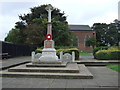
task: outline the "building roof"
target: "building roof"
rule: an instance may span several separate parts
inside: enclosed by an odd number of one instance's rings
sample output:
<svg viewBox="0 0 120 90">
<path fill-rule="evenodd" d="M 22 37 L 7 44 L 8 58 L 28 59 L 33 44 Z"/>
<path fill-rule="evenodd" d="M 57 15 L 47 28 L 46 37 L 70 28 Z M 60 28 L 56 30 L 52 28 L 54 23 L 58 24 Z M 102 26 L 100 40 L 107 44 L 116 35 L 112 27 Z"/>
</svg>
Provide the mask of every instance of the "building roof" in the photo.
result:
<svg viewBox="0 0 120 90">
<path fill-rule="evenodd" d="M 90 25 L 69 25 L 70 32 L 71 31 L 94 31 L 88 26 Z"/>
</svg>

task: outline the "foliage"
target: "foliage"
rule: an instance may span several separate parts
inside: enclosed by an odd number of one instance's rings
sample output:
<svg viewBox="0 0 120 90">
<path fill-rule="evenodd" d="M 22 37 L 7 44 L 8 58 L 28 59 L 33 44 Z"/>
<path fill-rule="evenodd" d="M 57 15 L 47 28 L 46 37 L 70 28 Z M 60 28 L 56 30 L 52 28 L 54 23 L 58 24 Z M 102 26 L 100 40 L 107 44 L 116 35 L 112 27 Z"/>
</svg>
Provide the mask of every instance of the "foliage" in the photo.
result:
<svg viewBox="0 0 120 90">
<path fill-rule="evenodd" d="M 109 50 L 100 50 L 95 53 L 95 57 L 98 59 L 102 59 L 101 60 L 103 59 L 110 60 L 119 60 L 120 58 L 120 50 L 113 50 L 107 49 Z"/>
<path fill-rule="evenodd" d="M 107 68 L 109 68 L 118 72 L 120 72 L 120 65 L 108 65 Z"/>
<path fill-rule="evenodd" d="M 120 50 L 120 47 L 118 46 L 112 46 L 114 47 L 109 47 L 108 50 Z"/>
<path fill-rule="evenodd" d="M 78 47 L 74 46 L 55 46 L 55 49 L 66 49 L 73 48 L 77 48 L 78 50 Z M 42 46 L 43 47 L 38 47 L 38 50 L 40 48 L 41 49 L 45 48 Z"/>
<path fill-rule="evenodd" d="M 97 47 L 93 49 L 93 53 L 95 60 L 96 58 L 95 53 L 100 50 L 106 50 L 110 47 L 108 46 L 99 46 L 101 47 Z"/>
<path fill-rule="evenodd" d="M 76 48 L 70 48 L 66 49 L 57 49 L 57 55 L 59 56 L 61 51 L 63 51 L 63 55 L 65 53 L 70 53 L 71 55 L 74 50 L 75 54 L 75 60 L 79 60 L 79 50 Z"/>
<path fill-rule="evenodd" d="M 94 56 L 89 53 L 85 52 L 84 52 L 80 52 L 80 56 Z"/>
<path fill-rule="evenodd" d="M 71 55 L 74 50 L 75 54 L 75 60 L 78 60 L 79 58 L 79 50 L 76 48 L 67 48 L 65 49 L 58 49 L 57 48 L 56 53 L 58 57 L 60 56 L 60 52 L 63 51 L 63 55 L 65 53 L 70 53 Z M 42 51 L 42 49 L 41 48 L 37 48 L 35 51 L 35 53 L 41 53 Z"/>
<path fill-rule="evenodd" d="M 15 30 L 10 30 L 12 31 L 11 32 L 9 36 L 9 33 L 5 40 L 6 41 L 19 43 L 26 44 L 33 44 L 38 46 L 42 46 L 45 39 L 46 32 L 47 28 L 47 23 L 48 13 L 45 9 L 45 7 L 48 5 L 41 5 L 41 6 L 30 8 L 31 12 L 27 14 L 21 15 L 19 17 L 21 21 L 16 22 L 15 28 Z M 52 12 L 52 24 L 53 38 L 56 43 L 56 45 L 60 45 L 65 46 L 70 45 L 70 44 L 72 41 L 72 35 L 68 30 L 68 24 L 66 20 L 66 16 L 64 14 L 66 13 L 61 13 L 59 9 L 55 8 L 54 8 Z M 14 35 L 12 34 L 16 33 L 16 31 L 15 32 L 16 28 L 18 31 L 17 33 L 20 35 Z M 15 37 L 17 36 L 21 38 L 19 38 Z M 16 41 L 12 40 L 15 39 Z M 19 40 L 20 39 L 22 40 Z"/>
<path fill-rule="evenodd" d="M 120 32 L 119 34 L 120 30 L 120 21 L 116 20 L 115 19 L 114 23 L 107 24 L 105 23 L 94 23 L 92 27 L 92 29 L 96 32 L 96 36 L 97 42 L 100 42 L 100 46 L 109 46 L 107 45 L 112 46 L 119 46 L 120 38 Z"/>
<path fill-rule="evenodd" d="M 11 32 L 10 30 L 8 35 L 5 39 L 5 41 L 16 43 L 17 43 L 21 42 L 21 38 L 20 31 L 19 29 L 12 29 Z"/>
<path fill-rule="evenodd" d="M 35 53 L 42 53 L 42 49 L 40 48 L 38 49 L 37 50 L 36 48 Z"/>
<path fill-rule="evenodd" d="M 44 30 L 45 28 L 40 25 L 34 24 L 30 25 L 29 25 L 24 32 L 25 35 L 27 36 L 25 40 L 25 43 L 29 44 L 40 45 L 43 41 L 45 38 L 45 34 Z"/>
<path fill-rule="evenodd" d="M 72 40 L 72 35 L 70 31 L 68 29 L 68 25 L 65 25 L 67 24 L 60 22 L 55 22 L 57 21 L 54 22 L 53 20 L 53 31 L 52 29 L 53 33 L 53 38 L 55 42 L 56 45 L 59 46 L 69 46 L 71 44 Z"/>
<path fill-rule="evenodd" d="M 93 50 L 96 45 L 97 45 L 96 38 L 92 37 L 91 37 L 87 39 L 86 42 L 86 44 L 87 42 L 89 46 L 90 44 L 93 48 Z"/>
<path fill-rule="evenodd" d="M 55 46 L 55 49 L 66 49 L 73 48 L 77 48 L 78 50 L 78 47 L 74 46 Z"/>
</svg>

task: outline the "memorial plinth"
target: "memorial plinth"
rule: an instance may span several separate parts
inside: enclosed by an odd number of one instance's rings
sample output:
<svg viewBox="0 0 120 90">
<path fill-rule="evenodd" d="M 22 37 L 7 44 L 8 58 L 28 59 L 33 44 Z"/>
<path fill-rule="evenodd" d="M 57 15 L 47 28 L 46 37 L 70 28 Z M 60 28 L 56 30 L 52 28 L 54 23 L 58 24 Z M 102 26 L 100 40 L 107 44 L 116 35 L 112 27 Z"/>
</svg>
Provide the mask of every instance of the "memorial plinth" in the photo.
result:
<svg viewBox="0 0 120 90">
<path fill-rule="evenodd" d="M 57 62 L 58 60 L 58 56 L 56 54 L 56 50 L 53 48 L 44 48 L 42 51 L 42 56 L 38 59 L 42 62 Z"/>
</svg>

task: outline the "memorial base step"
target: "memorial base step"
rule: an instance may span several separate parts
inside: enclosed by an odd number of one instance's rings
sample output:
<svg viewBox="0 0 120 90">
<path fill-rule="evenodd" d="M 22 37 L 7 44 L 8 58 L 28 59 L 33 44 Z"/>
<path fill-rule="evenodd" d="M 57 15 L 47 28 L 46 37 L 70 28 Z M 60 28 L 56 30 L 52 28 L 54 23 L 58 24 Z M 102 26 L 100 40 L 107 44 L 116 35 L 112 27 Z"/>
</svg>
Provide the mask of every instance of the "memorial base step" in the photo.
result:
<svg viewBox="0 0 120 90">
<path fill-rule="evenodd" d="M 16 77 L 31 78 L 54 78 L 61 79 L 59 78 L 68 79 L 92 79 L 93 77 L 93 76 L 84 64 L 70 63 L 68 63 L 66 67 L 53 67 L 55 68 L 51 67 L 26 67 L 27 64 L 22 65 L 12 68 L 11 68 L 7 70 L 1 71 L 0 74 L 2 77 Z M 45 69 L 45 73 L 43 70 L 43 72 L 35 71 L 27 71 L 30 70 L 35 70 L 33 69 L 38 70 L 35 68 L 39 68 L 37 69 L 41 70 Z M 73 71 L 76 70 L 75 72 L 72 72 L 73 69 Z M 55 72 L 58 70 L 59 72 Z M 60 72 L 61 69 L 62 72 Z"/>
</svg>

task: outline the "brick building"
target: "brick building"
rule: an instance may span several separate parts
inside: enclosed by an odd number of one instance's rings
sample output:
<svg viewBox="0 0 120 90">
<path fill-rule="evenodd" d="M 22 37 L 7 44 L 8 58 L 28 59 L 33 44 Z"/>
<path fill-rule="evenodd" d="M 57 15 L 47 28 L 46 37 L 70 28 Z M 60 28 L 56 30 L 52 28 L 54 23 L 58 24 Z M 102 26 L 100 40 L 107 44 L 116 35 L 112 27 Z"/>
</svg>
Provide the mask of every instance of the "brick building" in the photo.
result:
<svg viewBox="0 0 120 90">
<path fill-rule="evenodd" d="M 92 52 L 93 48 L 92 50 L 92 46 L 88 45 L 86 41 L 88 39 L 86 38 L 92 37 L 96 37 L 96 35 L 95 31 L 94 31 L 87 25 L 69 25 L 69 28 L 71 32 L 75 35 L 75 39 L 73 43 L 74 46 L 78 46 L 80 50 L 80 51 L 85 52 Z"/>
</svg>

